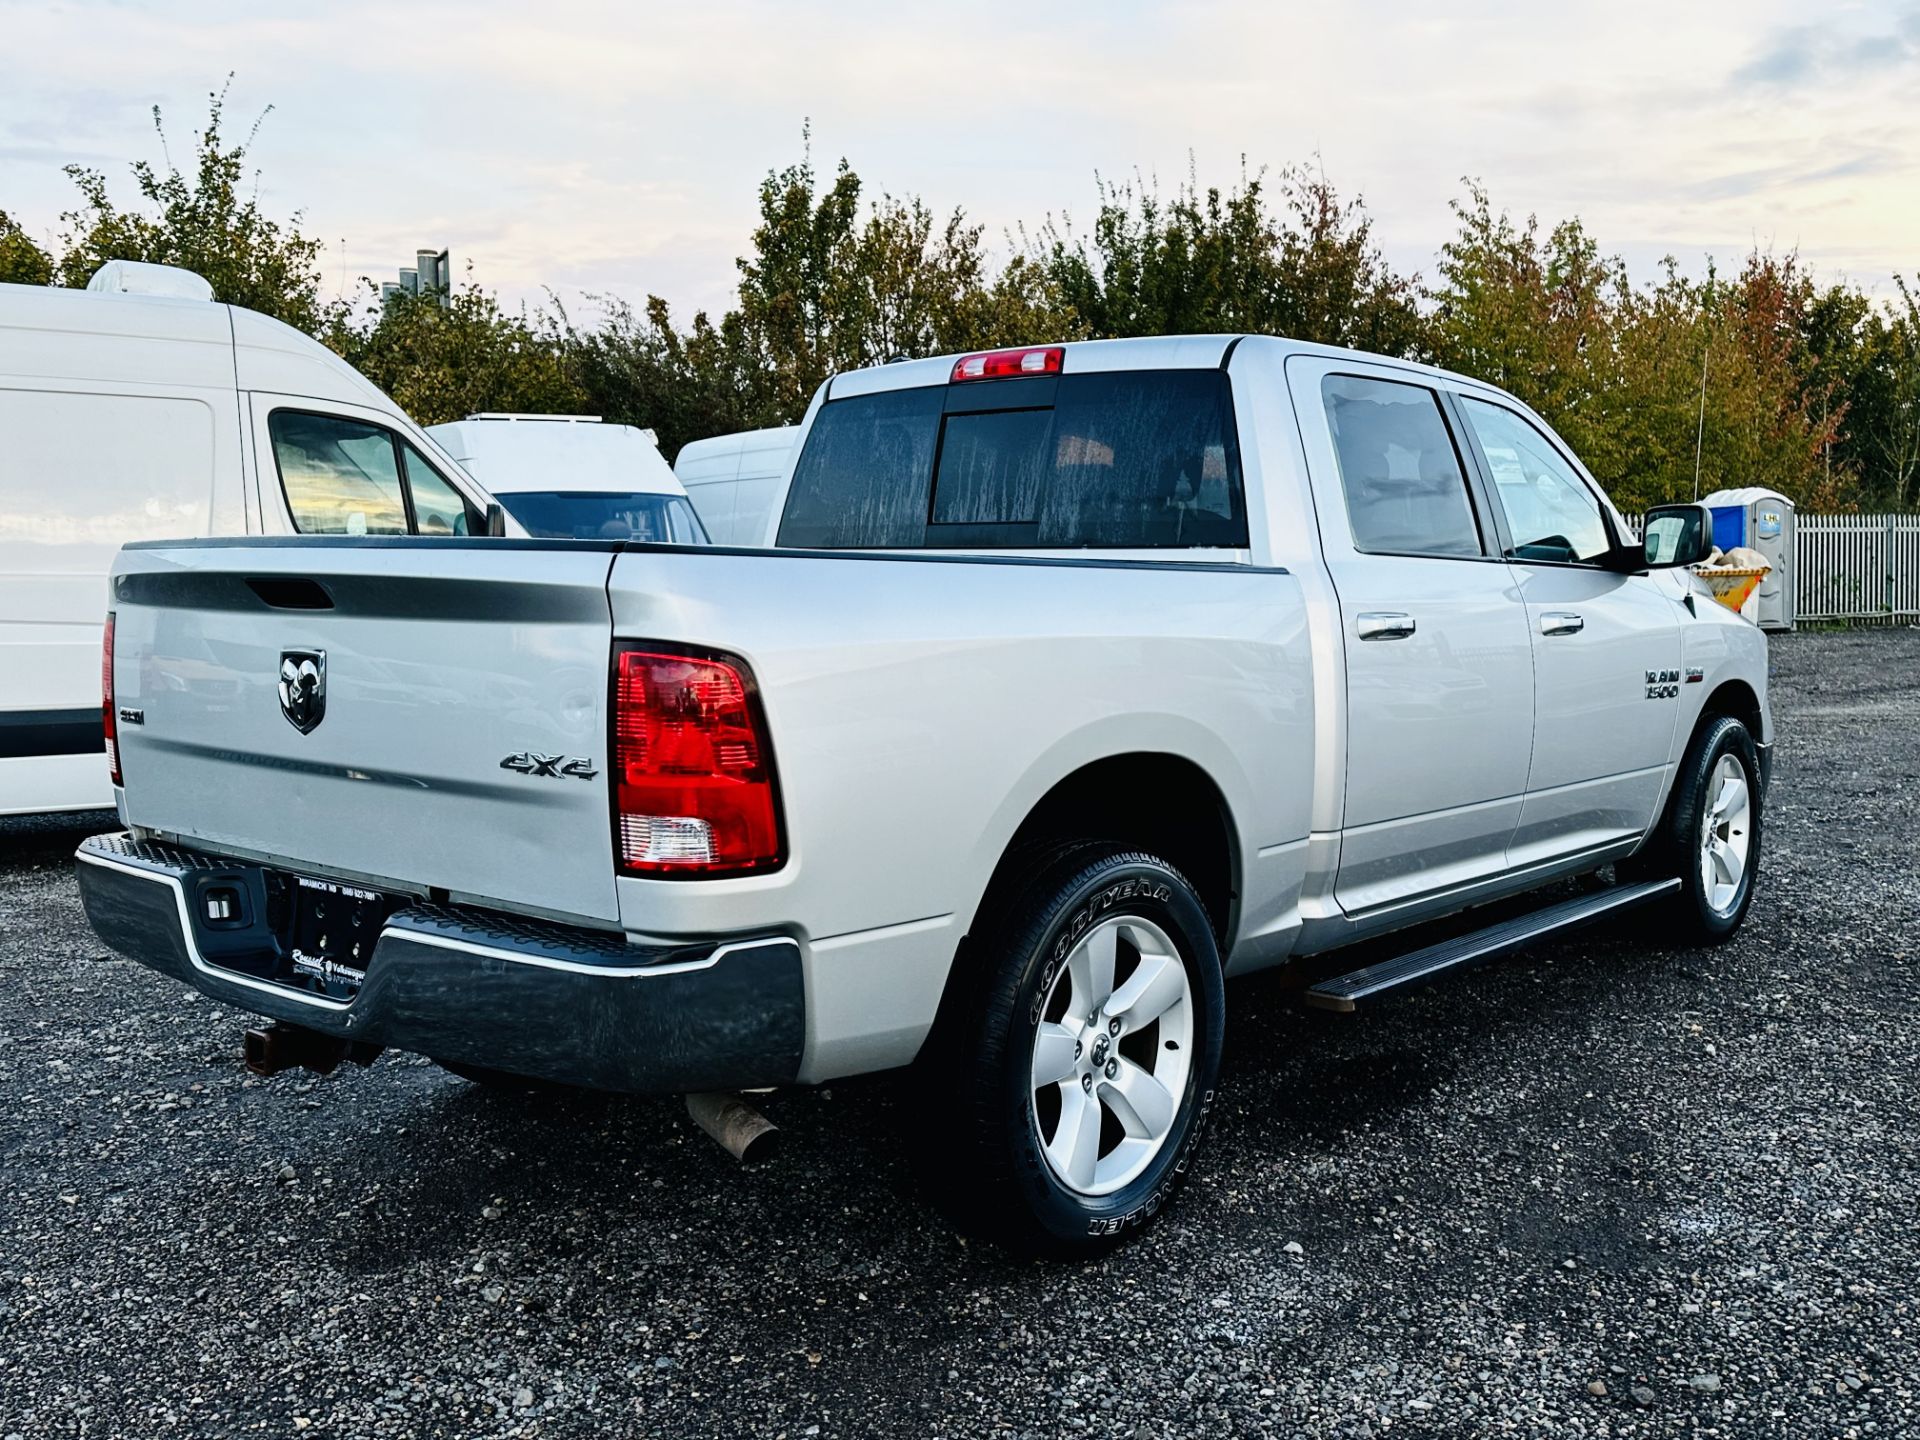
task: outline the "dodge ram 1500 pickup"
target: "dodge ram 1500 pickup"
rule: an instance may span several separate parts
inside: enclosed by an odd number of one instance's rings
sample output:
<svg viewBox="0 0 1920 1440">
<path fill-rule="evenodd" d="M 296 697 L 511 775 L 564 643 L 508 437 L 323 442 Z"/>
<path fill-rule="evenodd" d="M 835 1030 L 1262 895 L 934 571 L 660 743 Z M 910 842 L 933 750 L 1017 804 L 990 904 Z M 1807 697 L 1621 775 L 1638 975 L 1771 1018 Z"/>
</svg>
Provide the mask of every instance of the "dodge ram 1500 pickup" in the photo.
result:
<svg viewBox="0 0 1920 1440">
<path fill-rule="evenodd" d="M 77 856 L 89 918 L 109 944 L 157 971 L 263 1017 L 311 1059 L 413 1050 L 466 1075 L 672 1094 L 811 1083 L 914 1064 L 925 1075 L 937 1182 L 960 1217 L 1030 1249 L 1098 1250 L 1157 1212 L 1194 1156 L 1220 1065 L 1226 980 L 1595 872 L 1497 923 L 1318 981 L 1305 998 L 1336 1011 L 1573 923 L 1632 906 L 1657 907 L 1671 936 L 1716 943 L 1739 926 L 1754 892 L 1770 741 L 1764 639 L 1689 576 L 1711 529 L 1698 506 L 1657 509 L 1637 540 L 1571 450 L 1528 408 L 1487 384 L 1411 363 L 1254 335 L 1073 343 L 893 364 L 834 376 L 814 396 L 764 549 L 465 538 L 322 537 L 129 545 L 113 573 L 104 705 L 122 831 L 88 840 Z"/>
</svg>

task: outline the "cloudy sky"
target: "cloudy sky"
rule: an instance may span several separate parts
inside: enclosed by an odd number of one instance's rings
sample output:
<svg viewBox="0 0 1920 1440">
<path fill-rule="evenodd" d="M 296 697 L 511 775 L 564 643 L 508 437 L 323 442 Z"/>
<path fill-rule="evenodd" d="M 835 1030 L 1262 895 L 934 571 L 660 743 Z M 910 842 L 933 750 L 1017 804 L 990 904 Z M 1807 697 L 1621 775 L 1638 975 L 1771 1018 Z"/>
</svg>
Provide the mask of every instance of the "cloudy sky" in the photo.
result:
<svg viewBox="0 0 1920 1440">
<path fill-rule="evenodd" d="M 183 159 L 209 91 L 233 71 L 229 113 L 243 127 L 271 105 L 254 147 L 266 201 L 330 243 L 330 275 L 387 274 L 431 243 L 510 296 L 662 293 L 679 307 L 724 305 L 763 174 L 800 157 L 802 122 L 811 120 L 816 161 L 848 157 L 874 192 L 917 193 L 941 210 L 959 204 L 991 230 L 1093 208 L 1096 176 L 1154 175 L 1168 188 L 1193 166 L 1203 184 L 1315 157 L 1342 191 L 1363 193 L 1394 262 L 1429 271 L 1463 175 L 1483 178 L 1499 205 L 1551 219 L 1577 213 L 1641 274 L 1669 251 L 1695 271 L 1709 253 L 1730 264 L 1753 245 L 1798 250 L 1819 272 L 1885 288 L 1888 273 L 1920 269 L 1920 4 L 1607 0 L 1603 3 L 1320 4 L 1050 0 L 1046 3 L 652 4 L 229 0 L 0 3 L 0 207 L 49 240 L 72 193 L 59 167 L 78 162 L 123 178 L 129 160 L 161 157 L 147 114 L 160 104 Z"/>
</svg>

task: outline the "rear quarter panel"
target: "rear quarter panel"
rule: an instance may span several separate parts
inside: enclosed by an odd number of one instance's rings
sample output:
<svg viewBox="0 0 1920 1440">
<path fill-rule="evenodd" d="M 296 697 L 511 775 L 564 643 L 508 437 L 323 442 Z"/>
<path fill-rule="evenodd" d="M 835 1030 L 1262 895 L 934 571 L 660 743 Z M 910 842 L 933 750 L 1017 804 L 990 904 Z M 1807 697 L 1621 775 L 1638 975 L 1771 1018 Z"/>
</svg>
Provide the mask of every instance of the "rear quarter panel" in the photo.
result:
<svg viewBox="0 0 1920 1440">
<path fill-rule="evenodd" d="M 782 795 L 790 859 L 774 874 L 711 882 L 619 880 L 621 920 L 629 930 L 660 936 L 783 928 L 809 941 L 813 1076 L 911 1059 L 958 943 L 1014 831 L 1048 790 L 1086 763 L 1138 751 L 1180 755 L 1200 766 L 1228 799 L 1243 864 L 1305 840 L 1314 728 L 1311 659 L 1298 583 L 1287 572 L 1242 565 L 1118 563 L 630 549 L 615 563 L 610 596 L 616 639 L 677 641 L 732 652 L 749 662 L 762 694 Z"/>
</svg>

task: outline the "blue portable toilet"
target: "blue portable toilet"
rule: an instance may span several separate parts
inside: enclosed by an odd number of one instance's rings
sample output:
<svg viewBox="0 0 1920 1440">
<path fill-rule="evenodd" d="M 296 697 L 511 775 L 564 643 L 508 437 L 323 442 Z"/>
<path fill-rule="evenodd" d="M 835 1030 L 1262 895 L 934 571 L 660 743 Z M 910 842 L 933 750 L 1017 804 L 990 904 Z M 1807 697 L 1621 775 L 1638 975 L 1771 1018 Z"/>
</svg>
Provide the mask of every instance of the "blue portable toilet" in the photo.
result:
<svg viewBox="0 0 1920 1440">
<path fill-rule="evenodd" d="M 1724 552 L 1741 545 L 1760 552 L 1771 568 L 1755 595 L 1754 619 L 1762 629 L 1791 631 L 1796 620 L 1795 549 L 1795 504 L 1780 492 L 1760 486 L 1716 491 L 1702 501 L 1712 513 L 1714 544 Z"/>
</svg>

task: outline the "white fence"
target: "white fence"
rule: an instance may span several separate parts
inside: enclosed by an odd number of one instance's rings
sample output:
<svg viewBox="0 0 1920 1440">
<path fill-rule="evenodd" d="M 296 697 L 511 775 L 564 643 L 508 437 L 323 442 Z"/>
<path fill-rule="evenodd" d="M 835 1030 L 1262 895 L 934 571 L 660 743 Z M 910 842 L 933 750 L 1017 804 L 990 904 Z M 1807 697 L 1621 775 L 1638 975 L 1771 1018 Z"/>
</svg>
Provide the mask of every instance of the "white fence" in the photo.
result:
<svg viewBox="0 0 1920 1440">
<path fill-rule="evenodd" d="M 1890 621 L 1920 618 L 1920 514 L 1900 513 L 1860 514 L 1797 514 L 1794 570 L 1798 621 Z M 1636 537 L 1641 531 L 1641 515 L 1625 516 Z"/>
<path fill-rule="evenodd" d="M 1796 516 L 1795 574 L 1798 619 L 1811 620 L 1920 618 L 1920 514 L 1807 515 Z"/>
</svg>

